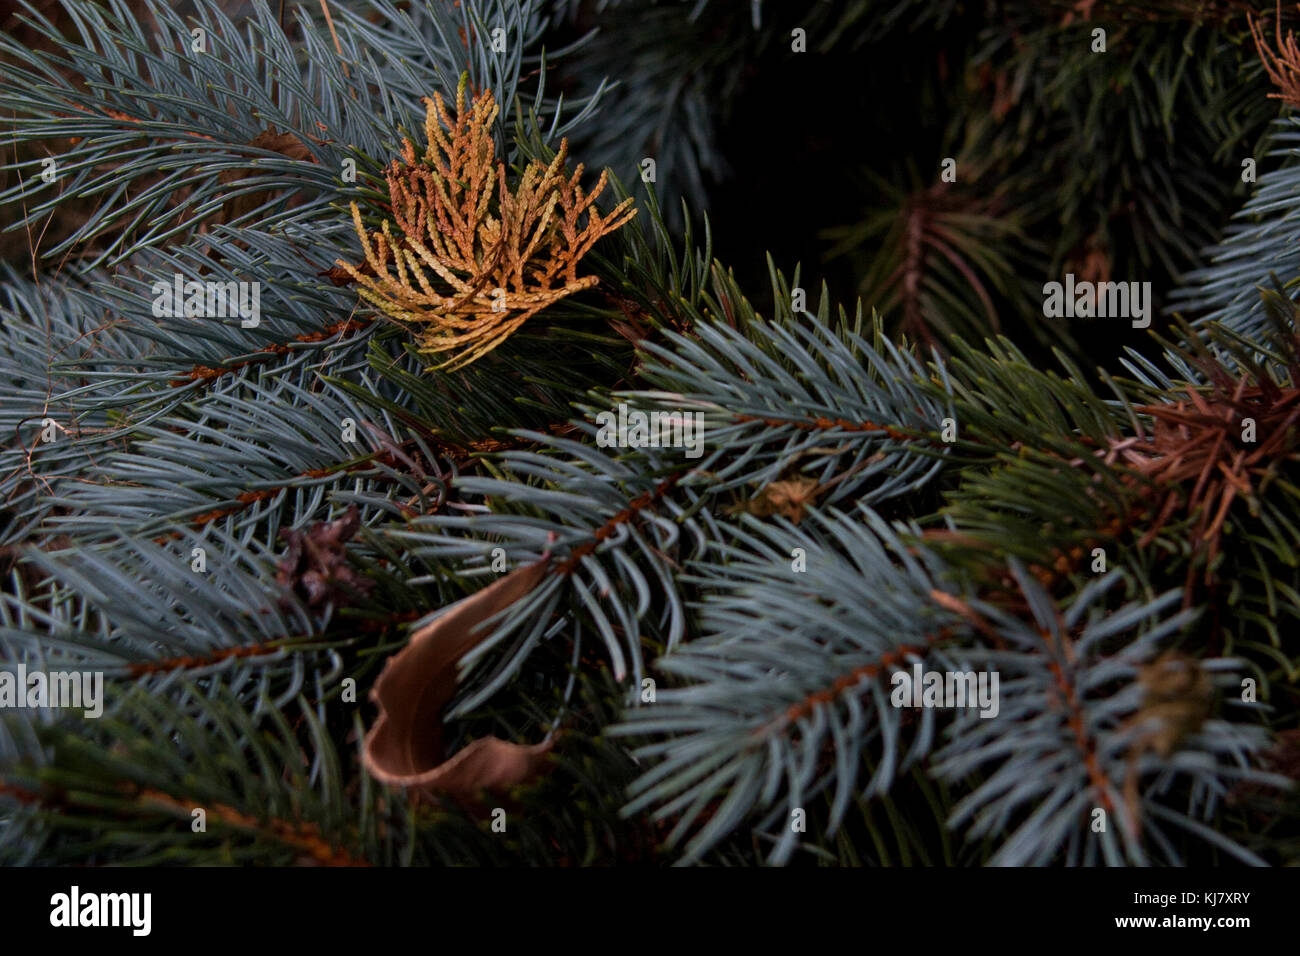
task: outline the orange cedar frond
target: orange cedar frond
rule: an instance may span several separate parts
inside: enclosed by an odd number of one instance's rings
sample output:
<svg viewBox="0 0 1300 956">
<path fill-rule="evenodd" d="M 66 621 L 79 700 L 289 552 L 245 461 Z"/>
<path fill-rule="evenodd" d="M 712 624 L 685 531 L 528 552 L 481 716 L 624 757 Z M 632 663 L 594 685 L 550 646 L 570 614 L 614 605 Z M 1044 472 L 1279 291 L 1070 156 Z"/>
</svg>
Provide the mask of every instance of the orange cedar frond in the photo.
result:
<svg viewBox="0 0 1300 956">
<path fill-rule="evenodd" d="M 362 264 L 337 263 L 359 286 L 361 296 L 390 317 L 415 325 L 424 352 L 451 354 L 441 367 L 461 367 L 487 354 L 536 313 L 564 297 L 597 284 L 595 276 L 578 277 L 577 264 L 599 238 L 618 229 L 635 215 L 629 197 L 603 217 L 594 204 L 608 181 L 603 172 L 590 194 L 579 186 L 583 165 L 570 176 L 566 172 L 567 141 L 548 166 L 531 161 L 513 190 L 508 185 L 505 164 L 497 159 L 491 131 L 498 109 L 490 90 L 478 95 L 466 109 L 464 86 L 460 87 L 453 117 L 438 94 L 426 101 L 426 148 L 421 156 L 409 139 L 387 174 L 392 216 L 377 232 L 367 232 L 355 202 L 351 211 L 365 258 Z"/>
<path fill-rule="evenodd" d="M 1266 41 L 1262 22 L 1258 22 L 1252 17 L 1248 17 L 1248 23 L 1260 57 L 1273 84 L 1278 88 L 1279 92 L 1268 94 L 1272 98 L 1279 98 L 1289 106 L 1300 107 L 1300 48 L 1293 33 L 1289 30 L 1284 40 L 1282 35 L 1280 2 L 1279 2 L 1276 30 L 1277 51 L 1273 50 Z"/>
</svg>

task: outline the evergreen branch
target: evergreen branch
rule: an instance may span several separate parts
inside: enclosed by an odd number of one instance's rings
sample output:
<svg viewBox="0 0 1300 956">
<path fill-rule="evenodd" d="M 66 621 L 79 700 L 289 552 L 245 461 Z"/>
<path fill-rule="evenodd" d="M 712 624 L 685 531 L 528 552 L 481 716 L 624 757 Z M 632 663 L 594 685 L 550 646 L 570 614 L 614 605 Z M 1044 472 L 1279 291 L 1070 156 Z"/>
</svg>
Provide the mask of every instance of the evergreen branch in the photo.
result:
<svg viewBox="0 0 1300 956">
<path fill-rule="evenodd" d="M 1081 590 L 1062 614 L 1033 580 L 1013 559 L 1010 567 L 1031 612 L 1027 619 L 1016 619 L 989 605 L 976 606 L 1007 644 L 971 655 L 1003 674 L 1001 711 L 997 720 L 957 719 L 948 745 L 936 755 L 935 772 L 952 781 L 966 779 L 975 769 L 992 769 L 992 773 L 953 809 L 952 825 L 967 825 L 971 840 L 1007 833 L 991 862 L 1003 865 L 1165 863 L 1185 862 L 1160 824 L 1171 821 L 1195 833 L 1194 815 L 1209 819 L 1226 791 L 1224 780 L 1249 779 L 1276 786 L 1279 780 L 1251 768 L 1252 756 L 1267 739 L 1261 729 L 1198 716 L 1179 725 L 1135 679 L 1160 642 L 1186 625 L 1195 616 L 1187 611 L 1166 619 L 1161 612 L 1178 599 L 1177 591 L 1110 611 L 1096 602 L 1121 579 L 1113 574 Z M 1187 811 L 1177 811 L 1161 800 L 1177 778 L 1188 782 Z M 1243 861 L 1258 863 L 1258 858 L 1232 841 L 1217 838 L 1206 843 Z M 1208 660 L 1189 664 L 1208 673 L 1232 667 L 1234 662 Z M 1113 814 L 1121 825 L 1108 825 Z M 1149 782 L 1139 791 L 1139 777 Z"/>
<path fill-rule="evenodd" d="M 843 325 L 836 331 L 821 322 L 804 324 L 791 320 L 769 323 L 747 318 L 739 329 L 716 323 L 698 324 L 690 336 L 667 332 L 665 345 L 647 342 L 644 376 L 657 389 L 614 393 L 633 407 L 674 410 L 687 409 L 703 416 L 702 438 L 709 448 L 697 464 L 698 474 L 708 476 L 710 494 L 742 486 L 768 484 L 795 466 L 826 484 L 836 475 L 853 475 L 831 491 L 827 504 L 855 497 L 870 503 L 919 489 L 939 471 L 943 461 L 929 462 L 911 452 L 953 415 L 943 397 L 928 395 L 923 385 L 929 377 L 915 357 L 886 340 L 877 325 L 871 343 Z"/>
<path fill-rule="evenodd" d="M 39 732 L 53 757 L 39 765 L 12 764 L 4 768 L 1 791 L 36 809 L 46 856 L 78 863 L 127 860 L 137 864 L 198 862 L 214 852 L 229 862 L 287 863 L 308 861 L 327 865 L 354 865 L 367 861 L 392 862 L 393 846 L 386 829 L 410 827 L 401 814 L 382 810 L 374 790 L 351 796 L 343 791 L 342 768 L 318 713 L 299 697 L 297 704 L 305 731 L 302 740 L 279 711 L 269 707 L 256 719 L 224 688 L 209 696 L 189 689 L 204 704 L 200 719 L 168 700 L 137 691 L 126 695 L 116 716 L 107 716 L 89 732 L 59 723 Z M 5 847 L 10 858 L 20 847 Z M 195 810 L 203 810 L 201 830 Z"/>
<path fill-rule="evenodd" d="M 930 599 L 938 566 L 924 553 L 914 554 L 883 521 L 864 508 L 860 517 L 833 511 L 815 514 L 809 527 L 744 520 L 733 545 L 718 545 L 719 564 L 696 562 L 695 571 L 706 595 L 699 608 L 703 635 L 657 661 L 656 668 L 687 683 L 658 691 L 654 703 L 630 711 L 612 733 L 665 738 L 636 748 L 637 757 L 658 759 L 630 788 L 629 815 L 657 803 L 656 817 L 680 816 L 668 840 L 675 844 L 694 829 L 683 859 L 694 860 L 756 810 L 773 809 L 768 819 L 783 821 L 768 859 L 778 862 L 788 859 L 798 839 L 792 816 L 822 789 L 834 789 L 829 832 L 835 830 L 855 793 L 870 795 L 887 791 L 892 780 L 927 751 L 935 729 L 933 711 L 921 712 L 907 753 L 901 732 L 908 721 L 888 704 L 879 680 L 909 660 L 948 661 L 947 649 L 966 628 L 960 618 Z M 860 754 L 868 748 L 882 756 L 864 789 L 858 784 Z M 816 577 L 792 573 L 791 554 L 803 557 Z M 870 602 L 853 599 L 870 593 Z"/>
</svg>

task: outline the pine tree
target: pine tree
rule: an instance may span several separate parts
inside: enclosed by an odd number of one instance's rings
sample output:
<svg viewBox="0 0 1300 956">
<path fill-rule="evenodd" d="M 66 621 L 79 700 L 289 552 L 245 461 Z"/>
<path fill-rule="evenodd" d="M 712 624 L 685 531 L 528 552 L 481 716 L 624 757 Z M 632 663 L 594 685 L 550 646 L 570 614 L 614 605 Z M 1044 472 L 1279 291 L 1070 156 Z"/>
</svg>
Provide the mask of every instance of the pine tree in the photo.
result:
<svg viewBox="0 0 1300 956">
<path fill-rule="evenodd" d="M 509 864 L 1290 864 L 1300 855 L 1294 621 L 1300 618 L 1300 327 L 1297 323 L 1294 21 L 1260 4 L 950 3 L 655 4 L 649 0 L 434 0 L 171 6 L 158 0 L 59 0 L 0 7 L 0 99 L 6 159 L 0 193 L 8 228 L 0 309 L 0 662 L 0 859 L 6 863 Z M 792 135 L 769 91 L 819 57 L 852 94 L 920 49 L 941 50 L 877 119 L 898 134 L 869 156 L 841 147 L 830 185 L 782 160 L 744 151 L 747 111 L 762 108 L 774 140 Z M 1116 319 L 1046 320 L 1042 284 L 1069 272 L 1083 281 L 1151 280 L 1162 312 L 1148 332 Z M 815 296 L 783 254 L 728 262 L 714 252 L 782 242 L 779 205 L 832 189 L 834 210 L 795 209 L 824 258 Z M 736 157 L 774 171 L 784 189 L 738 220 L 727 183 L 747 181 Z M 965 675 L 981 706 L 931 706 L 923 674 Z M 34 674 L 88 676 L 75 707 L 17 682 Z"/>
</svg>

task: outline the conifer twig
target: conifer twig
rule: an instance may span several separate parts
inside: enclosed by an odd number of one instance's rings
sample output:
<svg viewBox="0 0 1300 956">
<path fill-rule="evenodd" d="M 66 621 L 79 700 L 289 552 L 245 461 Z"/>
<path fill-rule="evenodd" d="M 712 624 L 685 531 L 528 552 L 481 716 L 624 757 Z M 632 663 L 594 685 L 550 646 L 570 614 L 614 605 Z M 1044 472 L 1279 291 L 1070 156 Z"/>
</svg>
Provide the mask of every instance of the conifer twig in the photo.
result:
<svg viewBox="0 0 1300 956">
<path fill-rule="evenodd" d="M 387 173 L 392 215 L 375 234 L 365 230 L 357 204 L 352 204 L 353 220 L 364 251 L 365 267 L 337 263 L 360 286 L 360 295 L 391 317 L 418 325 L 424 352 L 452 354 L 443 366 L 460 367 L 486 355 L 533 315 L 562 298 L 595 285 L 596 277 L 576 275 L 577 264 L 599 238 L 616 230 L 634 216 L 629 197 L 602 218 L 594 203 L 608 181 L 604 172 L 589 195 L 578 184 L 584 168 L 580 163 L 571 177 L 565 173 L 566 141 L 548 166 L 532 161 L 513 190 L 507 186 L 505 164 L 496 159 L 491 127 L 499 111 L 490 90 L 477 95 L 467 111 L 462 80 L 453 119 L 439 94 L 428 100 L 425 129 L 429 147 L 419 156 L 410 140 Z"/>
</svg>

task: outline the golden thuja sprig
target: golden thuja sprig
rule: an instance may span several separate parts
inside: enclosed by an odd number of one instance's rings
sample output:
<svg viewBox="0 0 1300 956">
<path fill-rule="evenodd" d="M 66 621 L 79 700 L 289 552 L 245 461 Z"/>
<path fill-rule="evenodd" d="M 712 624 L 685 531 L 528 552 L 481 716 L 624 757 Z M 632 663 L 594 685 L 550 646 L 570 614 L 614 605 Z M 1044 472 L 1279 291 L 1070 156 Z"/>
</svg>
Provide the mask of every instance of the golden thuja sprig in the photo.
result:
<svg viewBox="0 0 1300 956">
<path fill-rule="evenodd" d="M 1273 50 L 1268 44 L 1262 21 L 1257 22 L 1253 16 L 1248 16 L 1248 24 L 1259 55 L 1269 77 L 1279 92 L 1269 94 L 1270 98 L 1280 99 L 1289 106 L 1300 108 L 1300 48 L 1293 33 L 1288 31 L 1284 40 L 1282 33 L 1282 21 L 1280 1 L 1277 6 L 1276 28 L 1277 50 Z"/>
<path fill-rule="evenodd" d="M 376 233 L 365 229 L 357 203 L 352 203 L 353 220 L 366 257 L 363 265 L 336 263 L 358 283 L 361 296 L 389 316 L 416 325 L 423 352 L 452 354 L 440 367 L 461 367 L 490 352 L 533 315 L 562 298 L 597 284 L 595 276 L 577 276 L 577 264 L 599 238 L 618 229 L 636 214 L 629 197 L 603 217 L 594 204 L 608 181 L 605 172 L 589 194 L 578 184 L 584 168 L 580 163 L 570 177 L 565 169 L 567 140 L 548 166 L 531 160 L 513 191 L 508 186 L 505 164 L 497 159 L 491 131 L 498 109 L 490 90 L 477 95 L 467 111 L 462 80 L 452 118 L 438 93 L 426 101 L 426 151 L 418 158 L 413 142 L 405 141 L 401 161 L 394 161 L 386 173 L 393 216 Z"/>
</svg>

